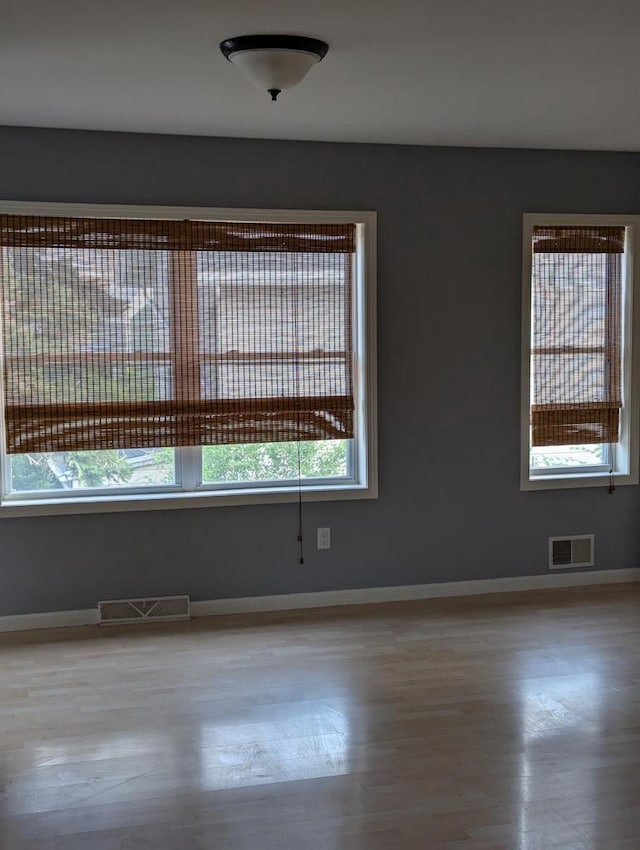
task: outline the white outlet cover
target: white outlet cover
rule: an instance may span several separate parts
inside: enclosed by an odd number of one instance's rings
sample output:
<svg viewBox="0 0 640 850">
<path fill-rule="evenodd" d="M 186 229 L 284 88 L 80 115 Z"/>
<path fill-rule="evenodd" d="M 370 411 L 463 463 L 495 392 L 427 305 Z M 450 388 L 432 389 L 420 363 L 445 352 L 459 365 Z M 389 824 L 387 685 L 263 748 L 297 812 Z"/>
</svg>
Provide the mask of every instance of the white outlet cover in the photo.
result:
<svg viewBox="0 0 640 850">
<path fill-rule="evenodd" d="M 331 533 L 329 527 L 322 528 L 317 528 L 317 550 L 326 550 L 331 548 Z"/>
</svg>

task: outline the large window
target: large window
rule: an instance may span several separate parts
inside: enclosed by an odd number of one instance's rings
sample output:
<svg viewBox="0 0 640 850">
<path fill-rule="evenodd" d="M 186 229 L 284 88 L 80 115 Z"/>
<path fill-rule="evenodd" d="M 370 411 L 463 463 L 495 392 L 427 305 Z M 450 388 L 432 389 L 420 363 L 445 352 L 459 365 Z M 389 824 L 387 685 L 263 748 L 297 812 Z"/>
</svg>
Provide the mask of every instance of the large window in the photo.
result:
<svg viewBox="0 0 640 850">
<path fill-rule="evenodd" d="M 633 331 L 632 300 L 636 219 L 613 216 L 526 215 L 525 220 L 523 319 L 523 390 L 522 485 L 524 489 L 576 486 L 598 486 L 637 482 L 637 442 L 633 420 L 632 392 L 634 385 L 631 350 Z"/>
<path fill-rule="evenodd" d="M 306 213 L 133 208 L 83 208 L 56 205 L 4 204 L 0 208 L 0 263 L 3 317 L 3 407 L 2 505 L 7 511 L 123 509 L 288 499 L 303 489 L 309 498 L 359 498 L 376 495 L 375 442 L 375 215 L 370 213 Z"/>
</svg>

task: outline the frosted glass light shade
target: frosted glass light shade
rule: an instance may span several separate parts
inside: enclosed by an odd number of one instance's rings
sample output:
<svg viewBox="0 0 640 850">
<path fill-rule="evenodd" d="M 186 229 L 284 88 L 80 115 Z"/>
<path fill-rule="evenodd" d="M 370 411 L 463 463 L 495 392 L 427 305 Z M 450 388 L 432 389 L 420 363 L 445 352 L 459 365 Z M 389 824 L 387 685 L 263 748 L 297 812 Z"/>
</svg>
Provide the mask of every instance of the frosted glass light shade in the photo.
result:
<svg viewBox="0 0 640 850">
<path fill-rule="evenodd" d="M 272 100 L 276 100 L 281 91 L 291 88 L 301 82 L 312 66 L 323 59 L 329 49 L 328 44 L 317 39 L 303 36 L 277 35 L 251 35 L 227 39 L 220 43 L 220 48 L 226 59 L 239 67 L 254 85 L 270 93 Z"/>
<path fill-rule="evenodd" d="M 263 90 L 284 90 L 292 88 L 301 82 L 312 66 L 320 60 L 318 56 L 308 52 L 286 49 L 258 49 L 242 51 L 232 54 L 229 58 L 232 63 L 240 68 L 255 86 Z"/>
</svg>

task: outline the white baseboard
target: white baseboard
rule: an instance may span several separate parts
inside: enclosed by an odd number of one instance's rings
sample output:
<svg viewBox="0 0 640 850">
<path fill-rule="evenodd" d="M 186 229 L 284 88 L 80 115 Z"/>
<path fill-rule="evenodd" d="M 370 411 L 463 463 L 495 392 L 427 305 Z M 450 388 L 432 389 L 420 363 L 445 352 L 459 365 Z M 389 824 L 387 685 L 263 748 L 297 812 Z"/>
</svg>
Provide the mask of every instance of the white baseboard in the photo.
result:
<svg viewBox="0 0 640 850">
<path fill-rule="evenodd" d="M 640 580 L 640 569 L 618 569 L 531 576 L 399 586 L 367 588 L 212 600 L 191 603 L 191 614 L 195 617 L 237 613 L 247 613 L 387 602 L 463 596 L 580 586 L 635 582 Z"/>
<path fill-rule="evenodd" d="M 37 613 L 0 616 L 0 632 L 7 632 L 40 629 L 47 629 L 96 624 L 98 620 L 98 609 L 92 609 Z"/>
<path fill-rule="evenodd" d="M 640 568 L 611 570 L 595 570 L 516 577 L 385 587 L 379 587 L 211 600 L 191 602 L 191 613 L 193 617 L 289 610 L 464 596 L 583 586 L 640 582 Z M 0 632 L 53 628 L 96 624 L 98 620 L 98 609 L 0 616 Z"/>
</svg>

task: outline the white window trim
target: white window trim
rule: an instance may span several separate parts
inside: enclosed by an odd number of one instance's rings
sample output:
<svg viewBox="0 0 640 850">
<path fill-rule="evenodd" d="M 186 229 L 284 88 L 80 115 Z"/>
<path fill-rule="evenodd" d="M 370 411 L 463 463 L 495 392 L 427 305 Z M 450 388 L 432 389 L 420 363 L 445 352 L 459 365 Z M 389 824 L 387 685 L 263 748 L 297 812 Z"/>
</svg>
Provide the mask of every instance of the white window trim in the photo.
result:
<svg viewBox="0 0 640 850">
<path fill-rule="evenodd" d="M 622 417 L 621 438 L 615 453 L 616 467 L 613 471 L 615 486 L 639 483 L 638 405 L 640 400 L 640 390 L 638 386 L 640 345 L 640 299 L 634 291 L 640 286 L 640 216 L 526 213 L 523 217 L 522 322 L 521 335 L 522 344 L 521 373 L 521 456 L 520 489 L 525 491 L 592 487 L 608 487 L 610 482 L 609 470 L 601 471 L 585 470 L 575 467 L 564 472 L 532 474 L 529 464 L 530 421 L 531 278 L 532 264 L 532 234 L 534 225 L 615 225 L 629 228 L 623 316 L 623 395 L 624 413 Z"/>
<path fill-rule="evenodd" d="M 0 213 L 18 215 L 215 220 L 248 222 L 353 223 L 358 225 L 359 246 L 353 292 L 360 308 L 354 311 L 354 341 L 358 356 L 354 366 L 355 416 L 357 435 L 353 460 L 353 477 L 329 482 L 322 480 L 301 482 L 304 502 L 378 498 L 377 430 L 376 273 L 377 251 L 376 240 L 377 216 L 374 211 L 280 210 L 210 208 L 173 206 L 109 205 L 0 201 Z M 186 492 L 178 485 L 161 485 L 165 489 L 130 488 L 123 492 L 101 491 L 69 497 L 26 499 L 4 496 L 4 485 L 0 489 L 0 517 L 60 514 L 184 509 L 297 501 L 298 497 L 298 482 L 278 485 L 224 487 L 215 490 L 208 486 Z M 2 382 L 0 382 L 0 438 L 4 447 L 4 403 Z M 0 453 L 0 480 L 4 480 L 5 454 L 3 449 Z"/>
</svg>

